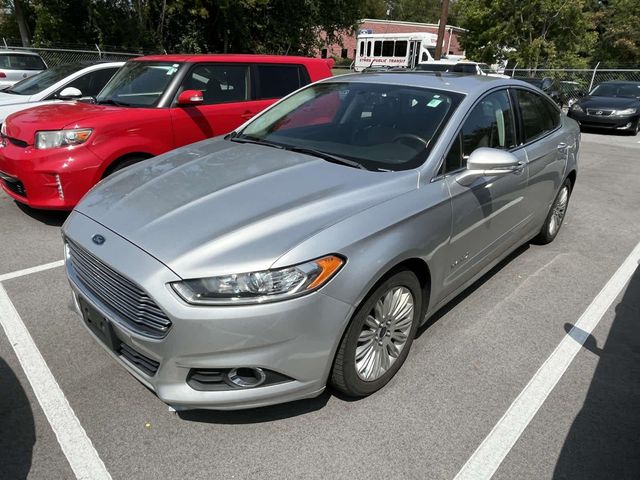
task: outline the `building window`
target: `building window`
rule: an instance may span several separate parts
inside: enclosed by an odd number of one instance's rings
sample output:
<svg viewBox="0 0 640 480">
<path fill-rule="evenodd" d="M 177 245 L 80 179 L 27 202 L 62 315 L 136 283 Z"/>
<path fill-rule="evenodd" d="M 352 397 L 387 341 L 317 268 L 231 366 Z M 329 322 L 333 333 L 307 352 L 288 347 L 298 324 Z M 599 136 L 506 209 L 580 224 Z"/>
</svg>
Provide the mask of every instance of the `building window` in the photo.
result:
<svg viewBox="0 0 640 480">
<path fill-rule="evenodd" d="M 327 58 L 327 54 L 328 52 L 326 48 L 325 48 L 321 50 L 321 58 Z"/>
<path fill-rule="evenodd" d="M 344 48 L 341 51 L 341 58 L 348 58 L 348 50 Z"/>
</svg>

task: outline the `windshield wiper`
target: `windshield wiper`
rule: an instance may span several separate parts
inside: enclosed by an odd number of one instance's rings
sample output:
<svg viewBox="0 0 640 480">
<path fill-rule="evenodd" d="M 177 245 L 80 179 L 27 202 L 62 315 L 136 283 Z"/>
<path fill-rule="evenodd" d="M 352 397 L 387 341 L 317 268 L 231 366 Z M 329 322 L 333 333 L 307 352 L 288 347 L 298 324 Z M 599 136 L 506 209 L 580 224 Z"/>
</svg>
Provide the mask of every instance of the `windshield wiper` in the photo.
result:
<svg viewBox="0 0 640 480">
<path fill-rule="evenodd" d="M 116 101 L 112 99 L 106 99 L 104 100 L 100 100 L 95 102 L 98 104 L 109 104 L 117 106 L 125 107 L 129 107 L 132 105 L 125 103 Z"/>
<path fill-rule="evenodd" d="M 237 143 L 244 143 L 260 145 L 281 149 L 285 148 L 281 145 L 262 140 L 247 137 L 239 136 L 232 136 L 227 139 Z"/>
<path fill-rule="evenodd" d="M 364 170 L 369 170 L 363 165 L 355 161 L 342 157 L 334 155 L 318 150 L 310 148 L 305 147 L 291 146 L 286 146 L 285 149 L 294 152 L 311 155 L 325 160 L 330 162 L 344 165 Z"/>
</svg>

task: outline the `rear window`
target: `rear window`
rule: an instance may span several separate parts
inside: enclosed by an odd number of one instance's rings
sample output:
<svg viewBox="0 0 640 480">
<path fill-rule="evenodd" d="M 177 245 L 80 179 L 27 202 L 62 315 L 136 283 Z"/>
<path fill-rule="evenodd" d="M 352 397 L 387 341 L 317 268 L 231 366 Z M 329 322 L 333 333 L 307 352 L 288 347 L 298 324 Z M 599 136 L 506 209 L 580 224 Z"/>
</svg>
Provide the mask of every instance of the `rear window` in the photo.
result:
<svg viewBox="0 0 640 480">
<path fill-rule="evenodd" d="M 257 65 L 257 70 L 259 99 L 270 99 L 283 97 L 303 86 L 310 82 L 306 70 L 303 66 L 295 65 Z"/>
<path fill-rule="evenodd" d="M 44 70 L 46 67 L 43 61 L 39 56 L 16 54 L 0 54 L 0 68 L 10 70 Z"/>
</svg>

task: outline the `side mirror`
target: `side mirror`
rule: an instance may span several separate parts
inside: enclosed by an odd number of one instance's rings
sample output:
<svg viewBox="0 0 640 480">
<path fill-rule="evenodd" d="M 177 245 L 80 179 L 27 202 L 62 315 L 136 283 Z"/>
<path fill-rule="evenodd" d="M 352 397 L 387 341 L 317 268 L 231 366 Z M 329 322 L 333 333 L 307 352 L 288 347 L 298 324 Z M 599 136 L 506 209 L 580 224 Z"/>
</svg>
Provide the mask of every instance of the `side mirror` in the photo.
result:
<svg viewBox="0 0 640 480">
<path fill-rule="evenodd" d="M 82 92 L 78 89 L 74 87 L 66 87 L 59 93 L 58 97 L 62 99 L 73 99 L 82 97 Z"/>
<path fill-rule="evenodd" d="M 198 90 L 186 90 L 179 94 L 178 99 L 178 105 L 185 106 L 202 104 L 204 100 L 202 91 Z"/>
<path fill-rule="evenodd" d="M 503 150 L 491 148 L 481 147 L 472 152 L 467 161 L 467 168 L 456 177 L 456 181 L 463 186 L 469 186 L 478 178 L 486 176 L 493 176 L 504 175 L 512 173 L 520 173 L 524 170 L 525 163 L 521 161 L 511 153 Z"/>
</svg>

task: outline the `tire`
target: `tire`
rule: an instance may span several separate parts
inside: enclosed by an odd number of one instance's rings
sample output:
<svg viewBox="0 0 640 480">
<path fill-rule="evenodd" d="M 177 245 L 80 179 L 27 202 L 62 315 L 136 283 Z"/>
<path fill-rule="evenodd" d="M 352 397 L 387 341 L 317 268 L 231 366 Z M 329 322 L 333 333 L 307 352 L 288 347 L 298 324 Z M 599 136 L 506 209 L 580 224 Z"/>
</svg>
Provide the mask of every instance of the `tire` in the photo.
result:
<svg viewBox="0 0 640 480">
<path fill-rule="evenodd" d="M 402 366 L 408 354 L 420 321 L 422 302 L 422 289 L 416 276 L 410 270 L 402 270 L 391 275 L 366 297 L 356 311 L 342 339 L 334 360 L 330 382 L 333 387 L 348 396 L 359 397 L 370 395 L 385 386 Z M 410 314 L 402 315 L 408 308 L 410 301 L 414 303 Z M 393 300 L 406 302 L 394 306 Z M 399 315 L 393 320 L 393 311 Z M 362 358 L 356 360 L 357 352 Z M 379 363 L 373 362 L 376 355 Z M 383 308 L 386 304 L 390 312 Z M 380 323 L 380 318 L 388 321 Z"/>
<path fill-rule="evenodd" d="M 634 128 L 630 131 L 630 135 L 633 136 L 637 136 L 640 131 L 640 118 L 639 118 L 635 121 L 635 125 Z"/>
<path fill-rule="evenodd" d="M 129 156 L 131 157 L 126 157 L 116 161 L 108 167 L 103 176 L 105 178 L 114 173 L 124 169 L 130 166 L 139 162 L 147 159 L 149 157 L 139 156 Z"/>
<path fill-rule="evenodd" d="M 551 243 L 556 237 L 562 225 L 567 210 L 572 188 L 571 180 L 567 178 L 562 185 L 551 207 L 539 234 L 535 237 L 534 242 L 540 245 L 545 245 Z"/>
</svg>

